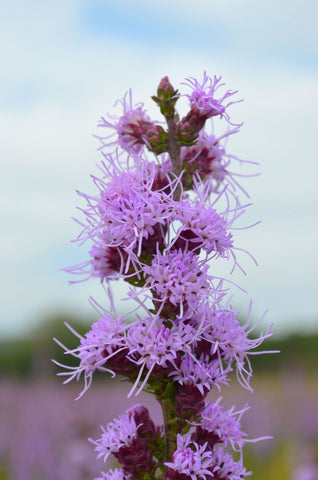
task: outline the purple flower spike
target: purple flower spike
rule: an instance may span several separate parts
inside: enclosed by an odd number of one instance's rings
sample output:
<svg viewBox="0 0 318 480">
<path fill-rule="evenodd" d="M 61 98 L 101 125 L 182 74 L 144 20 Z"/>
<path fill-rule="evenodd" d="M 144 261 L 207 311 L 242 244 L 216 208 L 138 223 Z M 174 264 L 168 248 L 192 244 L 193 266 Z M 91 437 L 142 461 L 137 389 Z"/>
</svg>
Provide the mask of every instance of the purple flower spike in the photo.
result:
<svg viewBox="0 0 318 480">
<path fill-rule="evenodd" d="M 224 449 L 240 452 L 245 443 L 267 438 L 247 439 L 240 425 L 241 417 L 248 407 L 236 411 L 223 409 L 220 398 L 214 403 L 206 400 L 209 393 L 229 385 L 229 373 L 235 371 L 240 384 L 251 391 L 250 380 L 252 376 L 251 355 L 268 352 L 252 351 L 271 335 L 271 327 L 258 338 L 248 338 L 255 327 L 250 328 L 251 306 L 246 325 L 238 321 L 238 312 L 232 309 L 229 291 L 232 285 L 244 290 L 228 279 L 216 276 L 215 261 L 231 262 L 230 274 L 237 268 L 245 274 L 236 255 L 243 251 L 256 263 L 252 255 L 237 246 L 233 230 L 248 228 L 234 225 L 249 205 L 240 202 L 239 192 L 248 195 L 234 176 L 253 176 L 234 172 L 231 165 L 233 160 L 241 164 L 247 163 L 228 153 L 223 143 L 230 136 L 239 132 L 241 125 L 232 123 L 227 108 L 242 100 L 232 100 L 236 91 L 222 90 L 221 77 L 209 78 L 205 72 L 202 81 L 189 77 L 184 83 L 192 91 L 184 95 L 175 90 L 167 76 L 163 77 L 153 98 L 165 122 L 151 120 L 142 103 L 133 105 L 131 90 L 119 101 L 123 110 L 119 116 L 102 117 L 98 126 L 111 132 L 99 138 L 103 160 L 99 166 L 99 176 L 91 176 L 98 192 L 94 195 L 78 192 L 87 204 L 81 209 L 85 221 L 77 221 L 82 230 L 75 241 L 80 244 L 89 243 L 89 255 L 84 262 L 66 269 L 70 272 L 100 279 L 110 301 L 110 314 L 97 304 L 103 315 L 83 337 L 70 328 L 79 338 L 79 346 L 71 350 L 59 342 L 66 353 L 77 357 L 79 365 L 61 373 L 67 377 L 66 383 L 83 375 L 85 383 L 83 394 L 90 385 L 95 371 L 119 375 L 132 384 L 128 397 L 143 390 L 154 395 L 162 410 L 163 425 L 159 427 L 153 423 L 146 408 L 138 404 L 102 429 L 101 437 L 92 441 L 98 456 L 106 461 L 111 453 L 122 467 L 101 474 L 96 480 L 242 480 L 250 473 Z M 124 280 L 129 289 L 122 301 L 136 302 L 126 320 L 117 316 L 109 282 L 119 279 Z M 189 102 L 189 112 L 182 118 L 177 110 L 179 96 L 186 96 Z M 214 119 L 228 123 L 223 134 L 215 136 Z M 209 118 L 212 127 L 209 133 L 205 125 Z"/>
</svg>

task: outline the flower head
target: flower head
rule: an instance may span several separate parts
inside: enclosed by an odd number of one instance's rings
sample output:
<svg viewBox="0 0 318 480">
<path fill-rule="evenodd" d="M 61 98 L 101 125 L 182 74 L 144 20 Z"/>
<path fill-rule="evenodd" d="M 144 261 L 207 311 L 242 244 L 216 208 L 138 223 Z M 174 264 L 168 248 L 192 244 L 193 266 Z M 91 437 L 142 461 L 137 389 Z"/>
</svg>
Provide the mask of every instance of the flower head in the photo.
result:
<svg viewBox="0 0 318 480">
<path fill-rule="evenodd" d="M 202 342 L 197 344 L 197 352 L 206 352 L 207 346 L 211 355 L 216 355 L 227 365 L 235 365 L 239 382 L 250 391 L 251 389 L 249 382 L 252 375 L 252 369 L 248 356 L 252 350 L 261 344 L 263 340 L 271 336 L 271 326 L 265 334 L 261 334 L 259 338 L 253 339 L 249 339 L 249 334 L 259 323 L 263 317 L 252 328 L 248 329 L 251 315 L 251 306 L 247 323 L 242 326 L 238 319 L 238 312 L 230 308 L 224 309 L 213 308 L 207 304 L 202 306 L 201 310 L 198 314 L 193 316 L 192 321 L 200 325 Z"/>
<path fill-rule="evenodd" d="M 179 351 L 183 352 L 187 344 L 193 341 L 194 333 L 194 329 L 190 326 L 185 325 L 169 328 L 162 323 L 159 319 L 152 323 L 151 328 L 147 328 L 147 319 L 140 322 L 136 322 L 129 328 L 128 333 L 127 342 L 129 345 L 129 356 L 133 359 L 135 355 L 138 360 L 135 360 L 137 364 L 145 363 L 148 369 L 156 364 L 167 368 L 167 362 L 171 362 L 176 358 Z M 154 319 L 150 319 L 149 323 Z"/>
<path fill-rule="evenodd" d="M 103 186 L 97 205 L 100 221 L 101 235 L 107 245 L 122 245 L 130 249 L 138 247 L 138 256 L 141 252 L 142 240 L 147 239 L 156 233 L 155 228 L 157 224 L 164 225 L 166 220 L 171 216 L 171 207 L 169 203 L 169 197 L 163 193 L 151 190 L 151 182 L 145 177 L 136 172 L 136 174 L 123 174 L 118 177 L 114 177 L 110 183 Z"/>
<path fill-rule="evenodd" d="M 200 446 L 194 442 L 191 443 L 190 436 L 184 437 L 179 434 L 177 436 L 177 449 L 173 454 L 171 462 L 166 462 L 165 464 L 168 468 L 167 472 L 165 476 L 165 480 L 186 478 L 187 477 L 192 480 L 206 480 L 213 477 L 211 472 L 211 468 L 213 465 L 213 457 L 212 452 L 207 449 L 207 445 Z"/>
<path fill-rule="evenodd" d="M 102 282 L 107 278 L 118 274 L 122 269 L 123 262 L 125 253 L 121 252 L 120 248 L 116 247 L 111 247 L 100 245 L 94 244 L 89 252 L 89 253 L 92 258 L 90 261 L 92 273 L 90 274 L 94 277 L 99 277 Z"/>
<path fill-rule="evenodd" d="M 131 476 L 130 474 L 125 474 L 123 470 L 124 469 L 120 469 L 116 468 L 113 471 L 112 469 L 107 472 L 108 473 L 101 472 L 101 477 L 95 478 L 95 480 L 130 480 Z"/>
<path fill-rule="evenodd" d="M 245 442 L 243 437 L 247 435 L 241 430 L 240 421 L 242 414 L 248 409 L 247 405 L 242 411 L 235 412 L 233 407 L 229 410 L 225 410 L 220 404 L 221 396 L 216 403 L 206 402 L 205 408 L 200 411 L 201 420 L 196 424 L 197 428 L 193 439 L 201 445 L 207 441 L 211 449 L 213 449 L 215 443 L 223 442 L 226 448 L 228 441 L 233 448 L 237 447 L 241 448 Z"/>
<path fill-rule="evenodd" d="M 186 95 L 189 99 L 190 107 L 193 112 L 198 114 L 206 119 L 215 116 L 225 117 L 229 122 L 229 117 L 225 109 L 238 101 L 230 101 L 224 104 L 227 100 L 237 92 L 228 90 L 222 95 L 217 98 L 216 91 L 225 84 L 221 83 L 221 77 L 214 76 L 213 80 L 204 73 L 202 83 L 201 83 L 196 79 L 191 77 L 186 79 L 185 85 L 189 86 L 192 90 L 191 94 Z"/>
<path fill-rule="evenodd" d="M 181 149 L 181 159 L 185 172 L 182 178 L 183 186 L 187 189 L 191 188 L 193 184 L 193 176 L 198 175 L 203 180 L 210 178 L 211 183 L 213 183 L 213 192 L 217 192 L 220 186 L 224 181 L 227 175 L 227 169 L 230 162 L 229 158 L 219 140 L 213 134 L 209 135 L 202 129 L 199 133 L 196 143 L 191 146 L 183 146 Z"/>
<path fill-rule="evenodd" d="M 107 136 L 96 136 L 101 142 L 100 150 L 107 146 L 119 144 L 120 147 L 131 154 L 139 154 L 145 143 L 145 137 L 147 129 L 153 124 L 143 107 L 142 102 L 134 106 L 132 100 L 132 94 L 131 90 L 126 93 L 122 100 L 115 103 L 121 103 L 123 110 L 123 115 L 119 117 L 108 115 L 111 121 L 107 120 L 102 116 L 97 127 L 105 127 L 114 130 L 114 133 Z M 114 135 L 117 137 L 115 141 L 109 141 Z"/>
<path fill-rule="evenodd" d="M 107 425 L 107 428 L 101 427 L 102 431 L 102 436 L 95 441 L 91 439 L 90 440 L 95 446 L 95 451 L 98 453 L 97 458 L 103 457 L 105 463 L 110 453 L 117 453 L 122 448 L 131 446 L 134 438 L 138 437 L 138 430 L 140 425 L 136 424 L 134 416 L 128 411 L 127 411 L 112 422 Z"/>
<path fill-rule="evenodd" d="M 224 452 L 223 448 L 219 448 L 219 449 L 215 451 L 213 455 L 214 459 L 213 476 L 216 480 L 241 480 L 247 476 L 251 475 L 253 472 L 247 472 L 246 468 L 243 465 L 241 460 L 237 462 L 233 460 L 232 456 L 228 453 Z"/>
<path fill-rule="evenodd" d="M 123 467 L 123 473 L 129 477 L 130 474 L 138 478 L 154 468 L 153 455 L 148 445 L 154 444 L 159 433 L 159 429 L 155 427 L 149 416 L 148 410 L 143 406 L 138 404 L 129 409 L 117 419 L 108 424 L 107 428 L 101 427 L 103 432 L 101 437 L 95 441 L 91 439 L 90 440 L 95 446 L 95 450 L 98 454 L 97 458 L 104 457 L 105 462 L 111 452 Z"/>
<path fill-rule="evenodd" d="M 73 379 L 79 380 L 83 372 L 84 376 L 85 386 L 79 397 L 80 398 L 89 387 L 91 385 L 93 374 L 96 370 L 108 372 L 115 376 L 114 372 L 110 369 L 106 367 L 107 360 L 112 357 L 125 348 L 124 340 L 125 336 L 124 332 L 125 326 L 123 325 L 124 319 L 121 317 L 114 319 L 107 314 L 92 325 L 91 329 L 83 337 L 78 334 L 68 325 L 67 326 L 74 334 L 80 338 L 80 346 L 74 349 L 69 349 L 56 340 L 64 349 L 66 354 L 71 354 L 80 360 L 78 367 L 69 367 L 66 365 L 60 365 L 57 361 L 55 363 L 71 371 L 63 372 L 57 374 L 70 377 L 63 383 L 67 383 Z"/>
<path fill-rule="evenodd" d="M 201 355 L 200 359 L 196 359 L 193 355 L 185 354 L 182 359 L 178 367 L 170 372 L 169 375 L 172 379 L 182 385 L 191 385 L 199 390 L 202 395 L 206 394 L 214 385 L 218 387 L 219 383 L 227 383 L 227 375 L 229 370 L 222 369 L 218 359 L 210 360 L 208 356 Z"/>
<path fill-rule="evenodd" d="M 164 325 L 159 318 L 155 319 L 151 318 L 138 321 L 129 327 L 127 338 L 127 345 L 129 349 L 128 359 L 140 366 L 139 374 L 133 387 L 129 395 L 135 390 L 145 368 L 148 370 L 144 377 L 136 395 L 140 392 L 149 379 L 151 373 L 158 367 L 166 369 L 172 368 L 179 353 L 187 351 L 195 336 L 195 331 L 191 326 L 181 323 L 170 328 Z"/>
<path fill-rule="evenodd" d="M 209 255 L 212 252 L 221 256 L 228 256 L 228 251 L 233 245 L 232 234 L 227 231 L 228 228 L 226 219 L 219 215 L 215 209 L 206 207 L 202 202 L 192 204 L 188 201 L 179 204 L 177 209 L 176 220 L 180 221 L 182 225 L 177 231 L 176 248 L 184 247 L 199 254 L 200 249 L 204 249 Z"/>
<path fill-rule="evenodd" d="M 90 251 L 91 259 L 83 264 L 66 269 L 73 273 L 85 273 L 84 269 L 88 267 L 88 276 L 99 276 L 102 281 L 107 278 L 129 273 L 129 269 L 132 264 L 134 275 L 138 269 L 138 258 L 143 251 L 155 252 L 157 247 L 163 244 L 166 225 L 173 214 L 173 206 L 171 196 L 161 190 L 154 190 L 153 183 L 157 175 L 157 169 L 142 162 L 137 162 L 134 168 L 126 172 L 117 171 L 109 182 L 94 177 L 95 183 L 99 190 L 99 195 L 93 197 L 89 195 L 81 193 L 87 202 L 87 209 L 82 209 L 86 218 L 86 225 L 76 240 L 82 243 L 88 240 L 94 242 L 93 246 Z"/>
<path fill-rule="evenodd" d="M 191 252 L 184 253 L 181 249 L 162 254 L 159 251 L 154 257 L 150 266 L 144 266 L 143 270 L 147 274 L 146 284 L 154 293 L 158 301 L 162 303 L 162 308 L 168 303 L 174 308 L 181 318 L 186 309 L 194 310 L 202 299 L 206 298 L 211 292 L 209 282 L 209 277 L 207 273 L 208 266 L 199 261 L 198 257 Z"/>
</svg>

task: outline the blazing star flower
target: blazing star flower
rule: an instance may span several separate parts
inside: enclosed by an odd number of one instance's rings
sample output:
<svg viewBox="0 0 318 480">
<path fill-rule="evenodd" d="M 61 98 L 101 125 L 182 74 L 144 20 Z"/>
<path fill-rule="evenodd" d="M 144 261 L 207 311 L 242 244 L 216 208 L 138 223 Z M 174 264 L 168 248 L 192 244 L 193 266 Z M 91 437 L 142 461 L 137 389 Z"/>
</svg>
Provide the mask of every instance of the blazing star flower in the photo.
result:
<svg viewBox="0 0 318 480">
<path fill-rule="evenodd" d="M 138 433 L 139 436 L 146 438 L 146 437 L 154 439 L 159 433 L 159 428 L 155 426 L 153 422 L 150 417 L 149 412 L 147 408 L 140 404 L 136 404 L 131 408 L 127 411 L 129 416 L 133 416 L 136 422 L 139 426 Z"/>
<path fill-rule="evenodd" d="M 91 250 L 92 260 L 85 263 L 93 269 L 93 276 L 99 275 L 103 279 L 109 274 L 117 273 L 123 271 L 123 263 L 127 263 L 123 273 L 127 273 L 130 264 L 134 264 L 134 274 L 137 268 L 136 259 L 142 252 L 143 242 L 147 243 L 147 249 L 151 245 L 155 253 L 157 244 L 161 245 L 164 239 L 164 229 L 173 212 L 171 197 L 162 191 L 154 191 L 152 187 L 154 177 L 149 175 L 148 171 L 141 166 L 134 171 L 119 173 L 113 176 L 112 180 L 108 182 L 98 179 L 94 180 L 100 191 L 99 196 L 93 197 L 84 194 L 80 194 L 87 200 L 88 208 L 83 210 L 86 217 L 87 223 L 77 240 L 82 243 L 91 239 L 95 244 Z M 69 271 L 76 271 L 78 267 L 72 267 Z"/>
<path fill-rule="evenodd" d="M 105 463 L 110 454 L 119 452 L 122 447 L 129 447 L 132 445 L 133 439 L 138 437 L 138 430 L 140 426 L 136 424 L 134 416 L 128 411 L 127 411 L 112 422 L 108 424 L 106 429 L 101 425 L 102 435 L 99 439 L 95 440 L 89 439 L 95 446 L 95 451 L 98 453 L 97 458 L 103 457 Z"/>
<path fill-rule="evenodd" d="M 136 476 L 140 476 L 141 472 L 151 472 L 154 467 L 153 455 L 151 451 L 148 447 L 148 442 L 150 445 L 155 442 L 159 432 L 155 427 L 149 417 L 149 413 L 143 406 L 138 404 L 128 410 L 117 419 L 108 424 L 107 428 L 101 427 L 103 432 L 101 437 L 95 441 L 91 439 L 90 440 L 95 446 L 95 450 L 98 454 L 97 458 L 104 457 L 105 462 L 111 452 L 121 464 L 123 469 L 124 474 Z M 142 424 L 145 420 L 145 425 Z"/>
<path fill-rule="evenodd" d="M 220 310 L 204 304 L 203 308 L 200 312 L 198 319 L 202 333 L 201 338 L 210 344 L 210 353 L 213 355 L 217 354 L 227 365 L 235 364 L 236 366 L 238 380 L 246 389 L 251 390 L 249 383 L 252 373 L 252 369 L 248 355 L 252 354 L 251 350 L 259 346 L 264 340 L 272 335 L 271 330 L 271 325 L 265 334 L 261 334 L 259 338 L 255 339 L 250 339 L 249 334 L 259 323 L 263 317 L 259 320 L 255 326 L 248 330 L 251 314 L 251 305 L 247 323 L 245 325 L 241 325 L 238 320 L 238 312 L 231 309 Z M 205 351 L 203 342 L 201 347 Z M 268 352 L 259 352 L 263 354 Z M 200 344 L 198 348 L 200 352 Z"/>
<path fill-rule="evenodd" d="M 114 372 L 105 366 L 108 360 L 119 352 L 126 348 L 124 331 L 126 327 L 123 323 L 124 319 L 121 317 L 114 319 L 107 314 L 92 325 L 91 330 L 86 333 L 84 337 L 75 332 L 68 324 L 67 326 L 74 334 L 80 338 L 80 346 L 74 349 L 69 349 L 56 340 L 57 343 L 64 348 L 66 354 L 70 354 L 76 357 L 80 360 L 78 367 L 69 367 L 66 365 L 62 365 L 55 361 L 55 363 L 65 368 L 70 370 L 70 372 L 62 372 L 57 375 L 70 377 L 63 383 L 67 383 L 74 379 L 79 380 L 82 373 L 84 374 L 85 387 L 78 398 L 80 398 L 91 385 L 93 373 L 97 370 L 110 373 L 113 376 L 115 376 Z"/>
<path fill-rule="evenodd" d="M 209 254 L 214 251 L 217 255 L 229 257 L 228 251 L 233 245 L 232 234 L 228 232 L 228 226 L 226 220 L 217 214 L 216 210 L 212 208 L 207 208 L 203 203 L 199 202 L 195 204 L 191 204 L 188 200 L 179 204 L 176 210 L 177 211 L 175 219 L 181 222 L 181 226 L 176 233 L 176 239 L 175 244 L 176 248 L 184 247 L 185 250 L 189 249 L 196 253 L 200 253 L 200 249 L 204 249 Z"/>
<path fill-rule="evenodd" d="M 229 442 L 234 450 L 236 446 L 240 448 L 244 445 L 246 434 L 241 430 L 240 421 L 242 415 L 248 408 L 246 405 L 241 411 L 235 412 L 233 406 L 230 410 L 226 410 L 220 405 L 221 397 L 214 403 L 210 402 L 206 402 L 205 406 L 200 413 L 201 418 L 199 422 L 194 424 L 197 426 L 195 433 L 192 438 L 199 444 L 203 444 L 207 441 L 210 448 L 213 449 L 215 443 L 224 443 L 225 448 Z"/>
<path fill-rule="evenodd" d="M 211 472 L 211 467 L 213 467 L 213 455 L 211 451 L 207 450 L 207 445 L 200 446 L 194 442 L 191 442 L 190 436 L 183 438 L 179 433 L 177 436 L 177 449 L 173 454 L 171 462 L 165 462 L 165 464 L 168 468 L 166 473 L 164 476 L 164 480 L 183 479 L 187 476 L 193 480 L 207 480 L 214 477 Z"/>
<path fill-rule="evenodd" d="M 214 76 L 213 80 L 204 73 L 202 83 L 201 83 L 196 79 L 191 77 L 186 79 L 185 85 L 189 86 L 192 90 L 192 94 L 185 95 L 189 100 L 191 110 L 206 119 L 215 116 L 224 117 L 229 123 L 229 117 L 226 110 L 229 106 L 240 101 L 230 101 L 224 105 L 224 103 L 232 96 L 238 92 L 227 90 L 223 95 L 216 99 L 216 91 L 225 84 L 221 83 L 221 77 Z"/>
<path fill-rule="evenodd" d="M 142 246 L 142 240 L 147 239 L 156 233 L 154 227 L 158 224 L 165 226 L 165 222 L 171 215 L 171 207 L 169 203 L 169 197 L 162 193 L 152 190 L 150 185 L 141 179 L 136 185 L 135 178 L 130 175 L 122 175 L 114 179 L 108 184 L 103 186 L 97 207 L 100 217 L 100 225 L 101 235 L 106 245 L 122 245 L 130 249 L 138 248 L 138 256 L 140 255 Z"/>
<path fill-rule="evenodd" d="M 226 452 L 221 448 L 213 453 L 214 464 L 213 469 L 213 477 L 217 480 L 241 480 L 246 477 L 252 474 L 252 472 L 247 472 L 243 466 L 241 461 L 235 462 L 230 454 Z"/>
<path fill-rule="evenodd" d="M 121 104 L 123 108 L 123 115 L 119 117 L 108 115 L 108 117 L 113 121 L 109 121 L 102 117 L 101 118 L 98 127 L 106 127 L 114 130 L 114 133 L 107 136 L 96 136 L 101 142 L 100 150 L 110 146 L 119 144 L 121 148 L 132 154 L 139 154 L 145 143 L 146 132 L 153 124 L 149 116 L 147 115 L 142 103 L 140 103 L 134 106 L 132 100 L 132 93 L 131 90 L 126 93 L 122 100 L 115 102 Z M 113 136 L 117 138 L 113 141 L 109 141 Z"/>
<path fill-rule="evenodd" d="M 136 364 L 141 366 L 137 379 L 129 394 L 129 397 L 136 388 L 146 367 L 148 371 L 139 388 L 136 395 L 141 391 L 146 384 L 152 372 L 156 366 L 167 368 L 174 364 L 174 360 L 177 358 L 178 352 L 182 352 L 189 350 L 189 346 L 195 337 L 195 331 L 191 326 L 180 324 L 171 328 L 166 327 L 159 319 L 147 319 L 142 321 L 136 322 L 129 327 L 127 338 L 127 345 L 129 345 L 129 351 L 128 358 Z"/>
<path fill-rule="evenodd" d="M 199 390 L 202 395 L 205 395 L 213 386 L 217 386 L 219 389 L 219 384 L 223 383 L 227 384 L 227 375 L 230 369 L 223 370 L 218 359 L 210 360 L 208 356 L 201 355 L 200 359 L 195 358 L 193 354 L 186 354 L 183 356 L 179 366 L 168 374 L 173 380 L 181 385 L 193 385 Z"/>
<path fill-rule="evenodd" d="M 213 192 L 217 192 L 228 174 L 227 169 L 230 163 L 230 159 L 226 153 L 225 149 L 214 135 L 208 135 L 204 130 L 200 130 L 195 146 L 183 146 L 181 149 L 181 161 L 185 172 L 182 178 L 182 181 L 184 188 L 188 189 L 192 187 L 193 181 L 193 176 L 198 175 L 204 180 L 210 178 L 213 182 Z"/>
<path fill-rule="evenodd" d="M 228 107 L 237 102 L 231 98 L 236 92 L 219 93 L 222 86 L 221 77 L 210 78 L 204 73 L 202 82 L 189 77 L 184 84 L 192 90 L 186 95 L 190 105 L 189 112 L 181 119 L 175 107 L 180 95 L 173 87 L 167 77 L 163 77 L 154 99 L 166 121 L 166 128 L 151 120 L 142 104 L 133 105 L 131 91 L 120 101 L 123 111 L 122 115 L 102 117 L 98 127 L 112 130 L 111 135 L 98 137 L 101 143 L 100 149 L 104 159 L 99 166 L 102 175 L 92 177 L 99 192 L 94 196 L 79 192 L 88 205 L 80 209 L 85 217 L 77 243 L 90 242 L 89 260 L 66 270 L 72 272 L 100 278 L 102 283 L 121 278 L 130 284 L 128 295 L 142 312 L 134 322 L 126 323 L 123 317 L 117 317 L 109 287 L 112 315 L 103 310 L 102 316 L 83 337 L 69 327 L 80 340 L 78 348 L 69 349 L 60 343 L 64 350 L 79 359 L 79 365 L 59 374 L 68 376 L 66 382 L 84 375 L 85 385 L 82 395 L 91 384 L 95 370 L 121 376 L 133 384 L 128 396 L 139 394 L 143 389 L 154 394 L 162 408 L 164 424 L 161 428 L 152 423 L 148 410 L 139 403 L 102 429 L 100 438 L 91 441 L 99 458 L 106 460 L 112 453 L 122 468 L 103 473 L 96 480 L 124 480 L 161 478 L 165 480 L 241 480 L 249 474 L 240 461 L 236 462 L 224 448 L 240 451 L 247 441 L 240 425 L 241 416 L 247 408 L 237 411 L 223 409 L 220 398 L 214 403 L 206 400 L 209 391 L 229 382 L 229 372 L 235 369 L 239 382 L 248 389 L 252 371 L 249 358 L 255 348 L 271 335 L 270 330 L 256 339 L 249 339 L 249 335 L 258 324 L 250 328 L 251 307 L 246 325 L 241 325 L 236 312 L 224 301 L 227 290 L 223 287 L 225 280 L 209 274 L 209 262 L 218 257 L 233 261 L 232 272 L 238 264 L 235 253 L 239 249 L 232 234 L 233 224 L 248 205 L 242 205 L 237 194 L 237 184 L 229 167 L 232 159 L 240 160 L 226 152 L 222 140 L 239 131 L 240 127 L 229 120 Z M 217 117 L 235 126 L 218 137 L 204 130 L 207 119 Z M 117 146 L 111 154 L 105 153 L 105 147 Z M 145 155 L 148 149 L 154 155 L 151 162 Z"/>
<path fill-rule="evenodd" d="M 92 276 L 100 278 L 102 282 L 107 278 L 117 274 L 122 270 L 122 266 L 124 262 L 124 252 L 121 252 L 119 248 L 103 246 L 93 245 L 89 253 L 92 258 L 91 262 L 90 260 L 92 271 Z"/>
<path fill-rule="evenodd" d="M 186 190 L 192 189 L 197 177 L 201 179 L 210 195 L 214 193 L 217 194 L 224 185 L 227 185 L 231 192 L 237 197 L 237 190 L 243 192 L 246 197 L 249 198 L 248 194 L 235 178 L 241 175 L 233 170 L 231 166 L 232 160 L 240 165 L 248 164 L 257 165 L 257 162 L 243 160 L 232 154 L 227 153 L 225 147 L 221 142 L 223 140 L 240 131 L 240 125 L 228 130 L 217 138 L 213 133 L 209 135 L 205 130 L 201 129 L 194 145 L 181 147 L 181 160 L 184 171 L 182 178 L 182 185 Z M 257 176 L 257 174 L 245 175 L 246 176 Z"/>
<path fill-rule="evenodd" d="M 131 475 L 127 474 L 124 473 L 123 469 L 119 469 L 117 468 L 113 470 L 112 469 L 107 472 L 108 473 L 101 472 L 102 477 L 95 478 L 95 480 L 129 480 L 133 477 Z"/>
<path fill-rule="evenodd" d="M 201 300 L 207 297 L 212 292 L 209 283 L 210 278 L 207 273 L 208 266 L 199 261 L 197 256 L 191 252 L 185 253 L 181 250 L 162 254 L 159 251 L 153 258 L 151 266 L 144 266 L 143 270 L 147 276 L 146 280 L 146 284 L 154 293 L 158 301 L 162 303 L 162 309 L 167 301 L 179 310 L 179 318 L 181 318 L 186 309 L 195 310 Z"/>
<path fill-rule="evenodd" d="M 123 271 L 128 259 L 128 256 L 124 249 L 119 247 L 113 247 L 102 245 L 96 243 L 92 247 L 89 252 L 91 259 L 64 269 L 65 272 L 81 276 L 86 275 L 78 281 L 71 281 L 68 283 L 72 284 L 85 281 L 91 278 L 100 278 L 101 282 L 103 282 L 107 279 L 116 279 L 123 275 Z M 137 265 L 135 269 L 138 269 Z"/>
</svg>

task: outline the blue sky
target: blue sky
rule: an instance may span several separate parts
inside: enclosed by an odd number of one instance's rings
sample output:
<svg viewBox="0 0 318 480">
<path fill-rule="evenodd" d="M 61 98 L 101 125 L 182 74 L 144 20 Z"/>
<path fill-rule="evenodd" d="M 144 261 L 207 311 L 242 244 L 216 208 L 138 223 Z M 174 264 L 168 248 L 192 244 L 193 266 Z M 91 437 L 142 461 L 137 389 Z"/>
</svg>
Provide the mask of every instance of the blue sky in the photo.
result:
<svg viewBox="0 0 318 480">
<path fill-rule="evenodd" d="M 104 293 L 97 281 L 68 286 L 68 276 L 59 269 L 86 259 L 86 248 L 79 249 L 69 242 L 79 231 L 69 217 L 76 216 L 76 205 L 80 202 L 74 190 L 93 191 L 89 177 L 99 159 L 93 134 L 99 116 L 113 110 L 114 101 L 132 87 L 135 101 L 144 101 L 152 116 L 159 117 L 151 98 L 161 77 L 168 75 L 177 88 L 186 76 L 201 76 L 205 69 L 209 75 L 221 75 L 230 89 L 238 89 L 245 101 L 233 107 L 233 118 L 245 121 L 241 133 L 229 142 L 230 152 L 243 158 L 260 162 L 262 175 L 244 182 L 254 203 L 247 216 L 247 221 L 263 220 L 261 225 L 240 235 L 240 244 L 252 252 L 259 262 L 258 269 L 247 259 L 243 260 L 248 276 L 243 278 L 239 274 L 234 279 L 248 290 L 247 296 L 234 292 L 235 304 L 244 311 L 252 298 L 256 317 L 268 307 L 267 323 L 274 321 L 277 331 L 315 327 L 318 321 L 317 282 L 317 172 L 317 82 L 318 76 L 316 23 L 318 8 L 315 1 L 281 0 L 229 0 L 225 1 L 201 0 L 190 2 L 161 0 L 159 5 L 143 0 L 130 1 L 59 0 L 52 2 L 14 0 L 1 3 L 0 34 L 0 54 L 2 69 L 0 81 L 1 176 L 0 180 L 1 250 L 0 335 L 17 334 L 37 324 L 45 314 L 66 309 L 81 316 L 93 315 L 87 299 L 91 294 L 104 304 Z"/>
</svg>

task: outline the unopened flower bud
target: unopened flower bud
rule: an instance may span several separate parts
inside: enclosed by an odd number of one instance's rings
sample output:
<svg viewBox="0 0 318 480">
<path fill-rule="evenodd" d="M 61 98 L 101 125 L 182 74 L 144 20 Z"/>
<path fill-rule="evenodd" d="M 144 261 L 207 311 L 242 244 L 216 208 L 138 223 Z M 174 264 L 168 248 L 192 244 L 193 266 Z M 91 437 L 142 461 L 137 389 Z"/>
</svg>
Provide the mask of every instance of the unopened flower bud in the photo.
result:
<svg viewBox="0 0 318 480">
<path fill-rule="evenodd" d="M 161 113 L 166 117 L 170 117 L 174 115 L 174 107 L 179 97 L 178 91 L 174 89 L 166 75 L 161 81 L 158 87 L 157 96 L 153 96 L 152 99 L 159 105 Z"/>
</svg>

